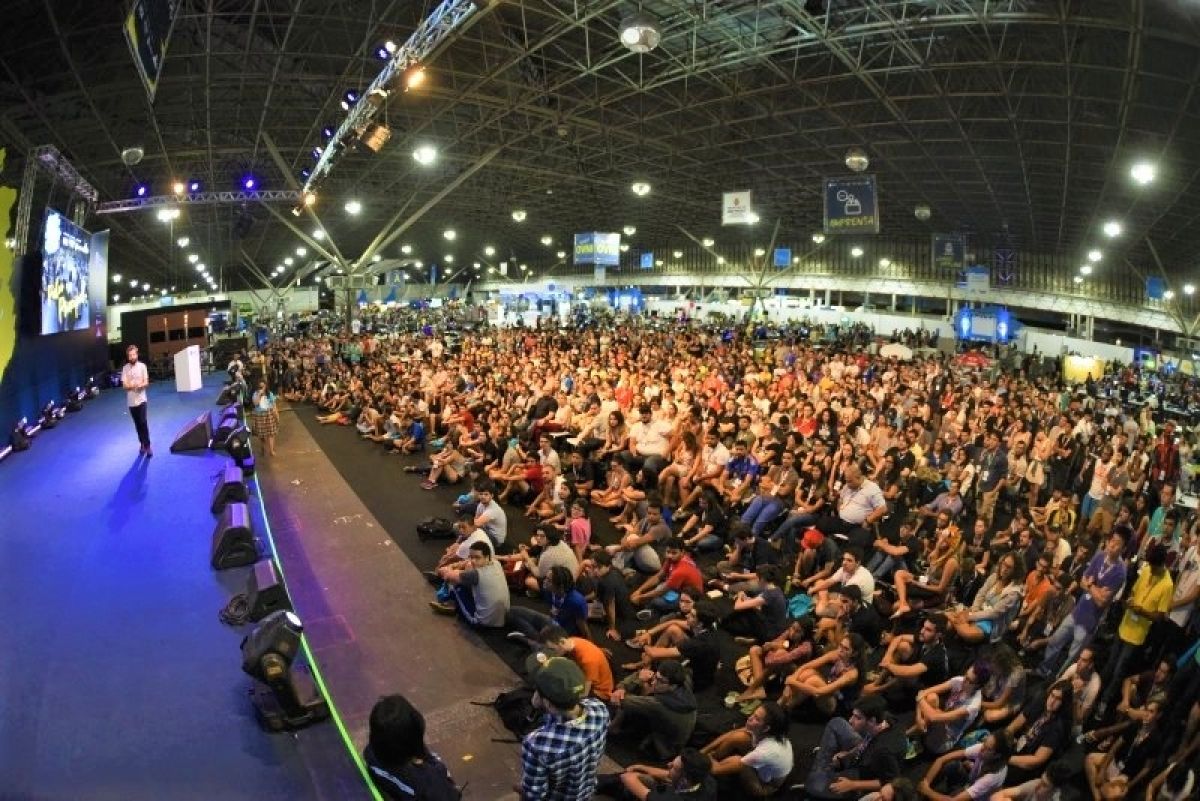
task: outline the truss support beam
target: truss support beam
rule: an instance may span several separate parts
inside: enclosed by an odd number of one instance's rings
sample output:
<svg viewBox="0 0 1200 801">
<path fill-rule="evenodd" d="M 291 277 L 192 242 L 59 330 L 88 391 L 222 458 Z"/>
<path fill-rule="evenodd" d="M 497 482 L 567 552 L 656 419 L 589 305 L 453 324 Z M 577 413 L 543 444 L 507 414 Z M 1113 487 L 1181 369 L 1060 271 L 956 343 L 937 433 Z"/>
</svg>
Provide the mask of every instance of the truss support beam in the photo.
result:
<svg viewBox="0 0 1200 801">
<path fill-rule="evenodd" d="M 386 103 L 390 93 L 400 88 L 407 71 L 430 59 L 438 48 L 477 11 L 490 0 L 443 0 L 391 56 L 385 66 L 351 107 L 347 116 L 325 147 L 304 186 L 304 193 L 312 192 L 330 173 L 335 162 L 365 130 Z"/>
<path fill-rule="evenodd" d="M 113 214 L 133 212 L 146 209 L 192 205 L 241 204 L 248 202 L 269 203 L 275 202 L 297 204 L 301 201 L 301 192 L 291 190 L 263 190 L 261 191 L 230 191 L 193 193 L 180 196 L 166 195 L 110 201 L 99 204 L 95 210 L 97 214 Z"/>
</svg>

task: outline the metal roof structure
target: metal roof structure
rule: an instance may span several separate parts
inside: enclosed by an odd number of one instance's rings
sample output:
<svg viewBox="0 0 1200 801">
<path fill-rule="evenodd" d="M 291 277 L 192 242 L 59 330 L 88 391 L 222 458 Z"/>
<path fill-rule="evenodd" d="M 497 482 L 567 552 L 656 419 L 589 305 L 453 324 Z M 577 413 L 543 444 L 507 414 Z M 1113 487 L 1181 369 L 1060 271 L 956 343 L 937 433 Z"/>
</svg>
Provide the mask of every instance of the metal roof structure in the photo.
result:
<svg viewBox="0 0 1200 801">
<path fill-rule="evenodd" d="M 1105 250 L 1090 281 L 1127 279 L 1131 266 L 1150 275 L 1158 270 L 1148 239 L 1170 281 L 1200 276 L 1200 4 L 1184 0 L 672 0 L 480 0 L 483 7 L 432 54 L 421 87 L 389 95 L 379 116 L 393 133 L 378 154 L 362 146 L 342 157 L 321 185 L 314 211 L 341 255 L 353 262 L 393 219 L 402 223 L 419 207 L 429 210 L 382 250 L 395 259 L 402 243 L 428 262 L 454 254 L 457 267 L 478 260 L 485 244 L 532 265 L 553 262 L 575 231 L 637 229 L 632 242 L 688 244 L 681 230 L 742 246 L 767 245 L 778 221 L 778 241 L 802 246 L 822 226 L 822 178 L 846 174 L 845 155 L 852 146 L 865 150 L 879 185 L 883 238 L 927 240 L 932 232 L 964 232 L 975 242 L 1081 261 L 1091 247 Z M 12 0 L 5 7 L 0 54 L 0 142 L 10 149 L 8 177 L 20 176 L 20 154 L 35 146 L 54 145 L 107 202 L 128 199 L 141 181 L 162 196 L 174 180 L 199 180 L 205 192 L 232 191 L 251 173 L 263 190 L 299 190 L 329 127 L 346 118 L 340 104 L 347 90 L 363 91 L 381 70 L 380 46 L 409 38 L 436 4 L 411 0 L 181 0 L 153 104 L 147 98 L 121 30 L 127 4 L 81 0 Z M 310 233 L 319 223 L 249 202 L 188 205 L 169 233 L 151 212 L 131 212 L 90 219 L 91 227 L 113 226 L 114 270 L 160 286 L 188 267 L 172 240 L 183 231 L 228 287 L 257 281 L 243 265 L 249 259 L 268 269 L 306 244 L 286 223 Z M 657 21 L 662 43 L 644 55 L 628 51 L 617 38 L 621 19 L 639 9 Z M 720 193 L 750 188 L 763 222 L 756 227 L 720 228 Z M 1143 187 L 1130 180 L 1130 165 L 1143 158 L 1157 165 L 1157 180 Z M 437 147 L 437 163 L 423 167 L 411 155 L 423 143 Z M 1123 235 L 1108 240 L 1100 227 L 1109 218 L 1122 222 Z M 137 144 L 146 154 L 129 167 L 120 152 Z M 653 187 L 644 198 L 629 190 L 640 179 Z M 928 204 L 932 219 L 918 220 L 912 210 Z M 342 208 L 352 198 L 363 205 L 356 216 Z"/>
</svg>

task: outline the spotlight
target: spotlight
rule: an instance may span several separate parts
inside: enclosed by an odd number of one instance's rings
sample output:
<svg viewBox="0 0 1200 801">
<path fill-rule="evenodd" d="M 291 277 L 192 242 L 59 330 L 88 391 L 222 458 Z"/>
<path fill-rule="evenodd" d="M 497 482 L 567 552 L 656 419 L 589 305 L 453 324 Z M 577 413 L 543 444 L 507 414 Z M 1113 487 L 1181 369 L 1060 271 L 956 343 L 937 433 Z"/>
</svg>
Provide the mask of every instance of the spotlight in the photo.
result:
<svg viewBox="0 0 1200 801">
<path fill-rule="evenodd" d="M 1195 294 L 1196 288 L 1193 284 L 1189 283 L 1183 286 L 1183 291 L 1185 295 L 1189 295 Z"/>
<path fill-rule="evenodd" d="M 194 253 L 187 255 L 187 261 L 192 264 L 196 264 L 199 260 L 199 255 Z"/>
<path fill-rule="evenodd" d="M 1086 276 L 1091 275 L 1093 268 L 1091 264 L 1085 264 L 1080 267 L 1080 274 Z"/>
<path fill-rule="evenodd" d="M 527 212 L 521 209 L 516 209 L 511 214 L 512 218 L 515 222 L 520 223 L 524 221 L 527 217 Z"/>
<path fill-rule="evenodd" d="M 852 257 L 857 258 L 862 256 L 864 252 L 862 248 L 856 246 L 851 249 L 850 253 Z"/>
<path fill-rule="evenodd" d="M 637 230 L 635 226 L 627 225 L 622 229 L 625 236 L 631 237 L 634 236 Z"/>
<path fill-rule="evenodd" d="M 494 247 L 490 245 L 486 245 L 484 249 L 484 255 L 488 257 L 493 257 L 496 251 Z"/>
<path fill-rule="evenodd" d="M 708 248 L 712 248 L 715 244 L 715 240 L 711 238 L 707 237 L 703 239 L 701 243 L 703 247 Z"/>
<path fill-rule="evenodd" d="M 1170 300 L 1174 298 L 1175 294 L 1173 290 L 1168 289 L 1164 291 L 1163 296 L 1164 300 Z"/>
<path fill-rule="evenodd" d="M 349 200 L 344 205 L 344 210 L 351 215 L 358 215 L 362 210 L 362 205 L 360 201 L 356 200 Z"/>
<path fill-rule="evenodd" d="M 325 139 L 329 139 L 333 137 L 335 130 L 332 126 L 324 126 L 322 129 L 322 134 Z"/>
<path fill-rule="evenodd" d="M 748 218 L 750 224 L 756 224 L 760 221 L 760 217 L 757 213 L 751 212 Z"/>
<path fill-rule="evenodd" d="M 639 11 L 623 19 L 619 28 L 619 37 L 622 44 L 633 53 L 644 54 L 656 48 L 661 40 L 661 32 L 655 19 L 646 14 Z"/>
<path fill-rule="evenodd" d="M 1077 275 L 1073 277 L 1073 282 L 1078 285 L 1083 283 L 1084 279 L 1082 275 Z"/>
<path fill-rule="evenodd" d="M 314 158 L 319 159 L 323 152 L 323 147 L 317 146 L 313 148 L 312 153 Z"/>
<path fill-rule="evenodd" d="M 395 42 L 391 40 L 387 40 L 383 45 L 383 47 L 388 54 L 394 54 L 398 48 Z"/>
<path fill-rule="evenodd" d="M 130 278 L 129 280 L 129 284 L 134 287 L 138 286 L 138 282 L 136 278 Z"/>
<path fill-rule="evenodd" d="M 630 247 L 628 243 L 621 243 L 619 246 L 619 251 L 622 253 L 627 253 Z"/>
<path fill-rule="evenodd" d="M 403 244 L 400 249 L 403 255 L 411 255 L 413 249 L 411 245 L 407 244 Z"/>
<path fill-rule="evenodd" d="M 359 92 L 355 90 L 347 90 L 344 95 L 345 102 L 349 104 L 353 104 L 357 102 L 360 96 Z"/>
<path fill-rule="evenodd" d="M 252 699 L 262 726 L 272 731 L 297 729 L 327 718 L 329 714 L 329 707 L 319 693 L 308 670 L 295 669 L 294 663 L 302 648 L 303 623 L 292 611 L 280 610 L 266 616 L 255 630 L 241 642 L 242 670 L 266 687 L 266 691 L 256 686 L 252 692 Z"/>
<path fill-rule="evenodd" d="M 631 184 L 631 189 L 636 196 L 643 197 L 647 195 L 651 192 L 651 186 L 649 183 L 642 181 L 638 181 Z"/>
<path fill-rule="evenodd" d="M 392 133 L 390 127 L 382 123 L 371 123 L 361 137 L 361 140 L 364 146 L 371 151 L 377 153 L 383 148 L 391 137 Z"/>
<path fill-rule="evenodd" d="M 885 269 L 891 266 L 891 260 L 885 257 L 880 259 L 878 263 L 880 267 Z"/>
<path fill-rule="evenodd" d="M 543 235 L 540 239 L 541 244 L 548 247 L 553 244 L 553 238 L 549 235 Z"/>
<path fill-rule="evenodd" d="M 157 219 L 162 222 L 170 222 L 176 219 L 180 216 L 180 210 L 173 208 L 161 208 L 156 215 Z"/>
<path fill-rule="evenodd" d="M 294 260 L 290 257 L 283 258 L 283 264 L 290 267 L 294 264 Z"/>
<path fill-rule="evenodd" d="M 683 252 L 679 250 L 675 250 L 672 255 L 674 259 L 681 259 L 683 256 Z"/>
<path fill-rule="evenodd" d="M 413 66 L 408 69 L 404 76 L 404 83 L 406 91 L 418 88 L 426 81 L 426 73 L 424 68 L 420 66 Z"/>
<path fill-rule="evenodd" d="M 455 258 L 452 254 L 448 254 L 443 257 L 446 264 L 454 264 Z"/>
<path fill-rule="evenodd" d="M 135 191 L 134 193 L 136 197 L 141 198 L 145 197 L 149 194 L 149 189 L 148 185 L 144 184 L 139 184 L 135 187 Z"/>
<path fill-rule="evenodd" d="M 1112 238 L 1120 236 L 1123 230 L 1122 224 L 1119 221 L 1111 220 L 1104 223 L 1103 228 L 1103 232 L 1107 237 Z"/>
<path fill-rule="evenodd" d="M 317 227 L 312 233 L 312 238 L 319 241 L 324 240 L 326 235 L 323 229 Z"/>
<path fill-rule="evenodd" d="M 1088 251 L 1087 257 L 1089 261 L 1094 262 L 1099 262 L 1102 258 L 1102 252 L 1098 249 L 1093 249 Z"/>
<path fill-rule="evenodd" d="M 762 248 L 755 248 L 753 252 L 755 257 L 763 257 L 766 251 Z"/>
<path fill-rule="evenodd" d="M 245 190 L 250 191 L 254 190 L 257 185 L 256 179 L 252 176 L 246 176 L 242 181 L 242 185 Z"/>
<path fill-rule="evenodd" d="M 454 229 L 446 229 L 443 233 L 444 238 L 449 241 L 455 241 L 457 234 Z"/>
<path fill-rule="evenodd" d="M 306 256 L 308 252 L 306 248 L 301 246 L 296 248 L 295 253 L 296 255 L 301 257 Z"/>
<path fill-rule="evenodd" d="M 181 248 L 186 248 L 190 243 L 190 237 L 184 236 L 177 239 L 177 246 Z"/>
<path fill-rule="evenodd" d="M 926 204 L 919 204 L 914 207 L 914 215 L 917 220 L 924 222 L 928 221 L 931 217 L 931 208 Z"/>
<path fill-rule="evenodd" d="M 562 250 L 560 250 L 556 252 L 556 257 L 560 260 L 564 259 L 566 256 L 566 252 Z"/>
<path fill-rule="evenodd" d="M 1142 161 L 1134 164 L 1130 170 L 1130 176 L 1138 185 L 1143 186 L 1147 185 L 1155 180 L 1157 175 L 1157 169 L 1155 165 L 1149 162 Z"/>
<path fill-rule="evenodd" d="M 307 180 L 311 176 L 311 172 L 308 168 L 304 168 L 300 170 L 300 176 Z"/>
<path fill-rule="evenodd" d="M 177 181 L 173 183 L 172 189 L 174 194 L 178 195 L 182 195 L 186 192 L 186 187 L 184 183 L 180 181 Z"/>
<path fill-rule="evenodd" d="M 197 180 L 191 180 L 188 185 L 188 192 L 194 194 L 200 192 L 202 188 L 202 183 Z"/>
<path fill-rule="evenodd" d="M 376 57 L 384 61 L 388 60 L 390 58 L 390 54 L 386 48 L 387 47 L 380 46 L 375 52 Z"/>
<path fill-rule="evenodd" d="M 813 234 L 811 238 L 814 243 L 818 245 L 822 244 L 825 240 L 825 234 L 818 232 Z"/>
<path fill-rule="evenodd" d="M 438 154 L 436 148 L 430 145 L 422 145 L 413 150 L 413 158 L 421 165 L 427 166 L 435 162 Z"/>
</svg>

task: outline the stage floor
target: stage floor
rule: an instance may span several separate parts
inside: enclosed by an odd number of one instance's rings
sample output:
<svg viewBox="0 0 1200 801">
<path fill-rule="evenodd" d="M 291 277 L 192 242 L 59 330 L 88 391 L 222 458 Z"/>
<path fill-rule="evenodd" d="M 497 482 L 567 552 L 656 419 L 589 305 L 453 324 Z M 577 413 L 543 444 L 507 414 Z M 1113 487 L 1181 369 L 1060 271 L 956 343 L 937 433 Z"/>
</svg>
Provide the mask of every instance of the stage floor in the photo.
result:
<svg viewBox="0 0 1200 801">
<path fill-rule="evenodd" d="M 259 728 L 246 692 L 252 680 L 241 671 L 239 644 L 246 631 L 220 624 L 216 612 L 243 588 L 249 567 L 216 573 L 208 566 L 214 520 L 208 509 L 214 476 L 228 460 L 218 453 L 170 454 L 169 443 L 186 421 L 213 407 L 220 377 L 209 376 L 204 390 L 181 396 L 165 381 L 151 387 L 149 416 L 156 456 L 142 460 L 122 392 L 110 390 L 35 440 L 32 450 L 12 455 L 0 464 L 0 507 L 7 517 L 0 530 L 0 792 L 5 801 L 120 799 L 359 799 L 371 796 L 332 721 L 290 735 L 269 735 Z"/>
</svg>

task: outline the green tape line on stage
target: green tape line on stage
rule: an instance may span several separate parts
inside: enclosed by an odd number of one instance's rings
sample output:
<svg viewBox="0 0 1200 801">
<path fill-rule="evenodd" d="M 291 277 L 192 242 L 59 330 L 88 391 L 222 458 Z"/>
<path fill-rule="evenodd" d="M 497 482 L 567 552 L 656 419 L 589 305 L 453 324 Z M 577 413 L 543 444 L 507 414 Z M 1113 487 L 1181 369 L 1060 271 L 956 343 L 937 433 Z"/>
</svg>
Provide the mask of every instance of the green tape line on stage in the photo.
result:
<svg viewBox="0 0 1200 801">
<path fill-rule="evenodd" d="M 348 733 L 337 707 L 324 681 L 322 673 L 309 645 L 307 634 L 302 634 L 301 642 L 303 651 L 315 681 L 329 707 L 332 719 L 350 756 L 357 767 L 365 784 L 375 801 L 385 801 L 370 778 L 367 768 Z M 256 484 L 259 490 L 256 494 L 262 515 L 271 552 L 271 558 L 286 589 L 287 583 L 285 574 L 280 562 L 276 556 L 276 550 L 269 519 L 260 485 L 256 477 Z"/>
</svg>

